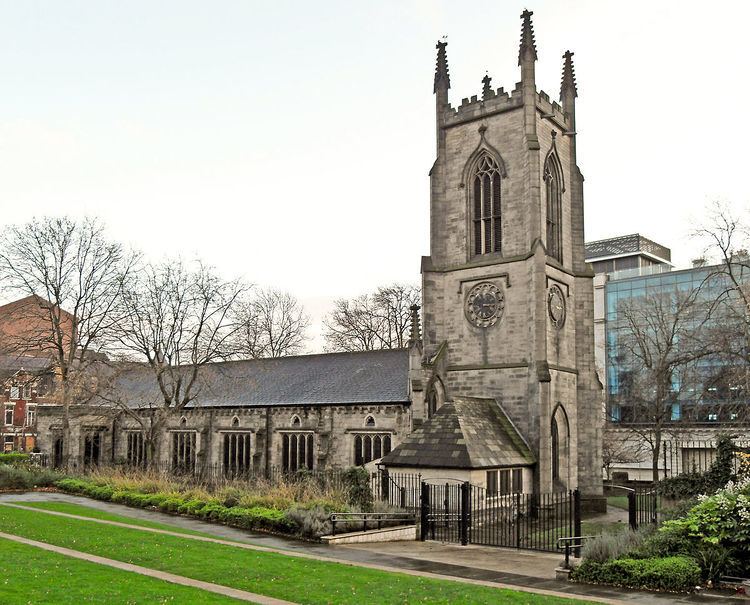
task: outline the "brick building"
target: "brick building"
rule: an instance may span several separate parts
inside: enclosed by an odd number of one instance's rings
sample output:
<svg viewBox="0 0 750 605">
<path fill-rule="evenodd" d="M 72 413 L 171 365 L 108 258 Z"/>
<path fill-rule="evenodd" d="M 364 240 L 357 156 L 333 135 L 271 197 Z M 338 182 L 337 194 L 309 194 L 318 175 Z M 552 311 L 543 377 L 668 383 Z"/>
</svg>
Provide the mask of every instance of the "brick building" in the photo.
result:
<svg viewBox="0 0 750 605">
<path fill-rule="evenodd" d="M 55 380 L 54 361 L 49 316 L 50 302 L 36 296 L 29 296 L 0 306 L 0 399 L 2 403 L 2 423 L 0 427 L 0 442 L 3 451 L 15 451 L 30 452 L 36 448 L 36 428 L 37 408 L 40 404 L 53 403 Z M 67 341 L 72 324 L 71 316 L 63 311 L 60 315 L 62 332 Z"/>
</svg>

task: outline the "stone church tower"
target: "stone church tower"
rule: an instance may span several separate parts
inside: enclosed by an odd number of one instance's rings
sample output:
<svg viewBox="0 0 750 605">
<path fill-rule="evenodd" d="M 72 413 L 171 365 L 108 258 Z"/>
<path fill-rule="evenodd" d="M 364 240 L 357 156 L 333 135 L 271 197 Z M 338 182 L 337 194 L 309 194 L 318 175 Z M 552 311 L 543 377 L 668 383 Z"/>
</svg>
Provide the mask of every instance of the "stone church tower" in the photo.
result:
<svg viewBox="0 0 750 605">
<path fill-rule="evenodd" d="M 601 494 L 601 386 L 595 373 L 593 322 L 593 272 L 584 260 L 583 178 L 576 162 L 575 103 L 577 92 L 571 51 L 564 55 L 560 104 L 538 89 L 535 80 L 536 47 L 530 11 L 523 12 L 519 59 L 521 80 L 510 93 L 490 87 L 491 77 L 484 76 L 481 98 L 464 99 L 456 109 L 449 102 L 450 81 L 445 42 L 438 42 L 435 78 L 437 157 L 431 171 L 430 256 L 422 258 L 424 331 L 419 348 L 422 370 L 411 373 L 417 390 L 423 389 L 424 410 L 414 409 L 415 425 L 426 426 L 442 405 L 458 398 L 484 398 L 496 401 L 536 458 L 531 474 L 534 490 L 543 492 L 578 487 L 586 494 Z"/>
</svg>

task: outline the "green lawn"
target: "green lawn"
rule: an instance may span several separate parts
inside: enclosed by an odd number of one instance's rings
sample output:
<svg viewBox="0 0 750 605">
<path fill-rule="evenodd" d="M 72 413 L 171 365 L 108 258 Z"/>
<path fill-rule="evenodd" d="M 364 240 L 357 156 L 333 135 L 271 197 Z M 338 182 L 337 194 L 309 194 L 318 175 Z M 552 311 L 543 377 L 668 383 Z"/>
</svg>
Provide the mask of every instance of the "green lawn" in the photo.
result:
<svg viewBox="0 0 750 605">
<path fill-rule="evenodd" d="M 618 533 L 626 531 L 629 527 L 627 523 L 623 522 L 603 522 L 594 519 L 590 520 L 582 520 L 582 535 L 599 535 L 605 533 Z"/>
<path fill-rule="evenodd" d="M 629 508 L 628 503 L 628 499 L 626 495 L 617 495 L 615 496 L 607 496 L 607 502 L 608 506 L 626 510 Z"/>
<path fill-rule="evenodd" d="M 109 605 L 170 603 L 191 604 L 236 604 L 242 601 L 193 588 L 172 584 L 164 581 L 45 551 L 38 548 L 0 539 L 0 602 L 4 605 L 52 604 L 75 605 L 82 603 Z"/>
<path fill-rule="evenodd" d="M 156 534 L 80 520 L 61 518 L 35 511 L 17 509 L 0 505 L 0 526 L 5 532 L 147 567 L 296 602 L 315 604 L 412 603 L 477 604 L 488 603 L 572 604 L 571 600 L 382 571 L 265 552 L 242 549 L 233 546 L 199 542 L 191 539 Z"/>
<path fill-rule="evenodd" d="M 63 502 L 55 502 L 51 501 L 41 502 L 34 502 L 14 501 L 13 504 L 18 504 L 27 507 L 58 512 L 99 519 L 124 523 L 141 527 L 170 531 L 183 534 L 232 540 L 228 538 L 223 538 L 214 534 L 210 534 L 182 528 L 175 525 L 138 519 L 124 515 L 119 515 L 80 505 Z"/>
</svg>

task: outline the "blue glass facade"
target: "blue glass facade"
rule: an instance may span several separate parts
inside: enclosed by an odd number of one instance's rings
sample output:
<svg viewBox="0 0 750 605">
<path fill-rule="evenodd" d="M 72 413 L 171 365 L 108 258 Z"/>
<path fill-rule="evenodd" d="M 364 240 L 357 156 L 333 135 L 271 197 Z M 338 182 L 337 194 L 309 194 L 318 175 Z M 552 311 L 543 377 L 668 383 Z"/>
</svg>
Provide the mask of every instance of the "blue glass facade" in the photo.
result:
<svg viewBox="0 0 750 605">
<path fill-rule="evenodd" d="M 691 269 L 618 279 L 616 273 L 611 275 L 605 286 L 605 311 L 606 383 L 609 421 L 631 423 L 650 422 L 648 418 L 639 417 L 639 412 L 628 391 L 633 379 L 634 370 L 629 365 L 629 358 L 622 341 L 634 332 L 623 318 L 623 310 L 639 299 L 646 303 L 658 296 L 663 300 L 680 300 L 681 294 L 688 295 L 695 290 L 697 294 L 696 314 L 685 321 L 686 331 L 692 334 L 709 334 L 713 322 L 719 321 L 719 315 L 707 314 L 707 308 L 727 291 L 727 279 L 716 271 L 716 266 Z M 689 363 L 681 372 L 673 373 L 667 413 L 672 422 L 687 422 L 710 423 L 735 420 L 738 401 L 745 391 L 736 381 L 736 362 L 719 352 Z M 726 372 L 729 367 L 735 368 L 735 372 Z"/>
</svg>

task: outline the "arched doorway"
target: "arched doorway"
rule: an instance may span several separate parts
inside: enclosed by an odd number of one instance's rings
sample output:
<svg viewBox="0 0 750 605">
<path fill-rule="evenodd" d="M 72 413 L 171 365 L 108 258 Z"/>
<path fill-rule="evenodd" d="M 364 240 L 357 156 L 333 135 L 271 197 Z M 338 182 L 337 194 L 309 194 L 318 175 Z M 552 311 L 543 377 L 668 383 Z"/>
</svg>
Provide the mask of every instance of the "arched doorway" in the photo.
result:
<svg viewBox="0 0 750 605">
<path fill-rule="evenodd" d="M 553 410 L 550 429 L 551 457 L 551 464 L 552 484 L 554 489 L 565 490 L 570 489 L 570 434 L 568 417 L 563 405 L 558 402 Z"/>
<path fill-rule="evenodd" d="M 437 375 L 430 382 L 427 391 L 427 418 L 431 418 L 435 413 L 443 404 L 445 401 L 445 391 L 444 386 L 441 380 Z"/>
</svg>

